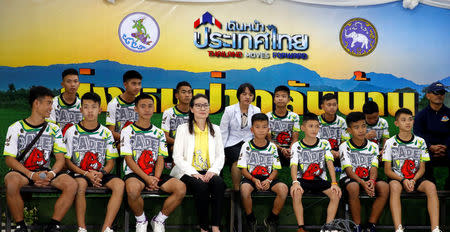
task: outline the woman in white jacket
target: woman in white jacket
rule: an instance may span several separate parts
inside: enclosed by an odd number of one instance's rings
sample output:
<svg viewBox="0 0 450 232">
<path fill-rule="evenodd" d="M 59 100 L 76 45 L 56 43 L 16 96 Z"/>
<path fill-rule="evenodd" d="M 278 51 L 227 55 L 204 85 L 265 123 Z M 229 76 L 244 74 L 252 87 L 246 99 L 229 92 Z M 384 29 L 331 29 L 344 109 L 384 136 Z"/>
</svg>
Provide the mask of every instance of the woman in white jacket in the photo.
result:
<svg viewBox="0 0 450 232">
<path fill-rule="evenodd" d="M 206 95 L 200 94 L 196 94 L 192 99 L 190 103 L 189 122 L 178 126 L 176 133 L 177 135 L 174 144 L 173 157 L 175 165 L 171 172 L 171 176 L 178 178 L 186 184 L 187 191 L 193 194 L 200 227 L 202 232 L 207 232 L 212 225 L 212 232 L 219 232 L 226 185 L 223 180 L 219 175 L 224 164 L 224 151 L 220 129 L 218 126 L 211 123 L 209 117 L 209 101 Z M 209 211 L 211 201 L 211 221 Z"/>
<path fill-rule="evenodd" d="M 247 141 L 253 138 L 252 134 L 250 130 L 251 126 L 251 119 L 254 114 L 262 112 L 259 108 L 251 104 L 255 98 L 255 89 L 250 83 L 245 83 L 240 85 L 237 91 L 237 96 L 239 103 L 226 107 L 220 123 L 220 127 L 222 134 L 222 138 L 225 149 L 225 153 L 226 159 L 225 164 L 230 166 L 233 186 L 233 190 L 239 190 L 240 183 L 242 175 L 240 169 L 237 167 L 237 163 L 242 144 Z"/>
</svg>

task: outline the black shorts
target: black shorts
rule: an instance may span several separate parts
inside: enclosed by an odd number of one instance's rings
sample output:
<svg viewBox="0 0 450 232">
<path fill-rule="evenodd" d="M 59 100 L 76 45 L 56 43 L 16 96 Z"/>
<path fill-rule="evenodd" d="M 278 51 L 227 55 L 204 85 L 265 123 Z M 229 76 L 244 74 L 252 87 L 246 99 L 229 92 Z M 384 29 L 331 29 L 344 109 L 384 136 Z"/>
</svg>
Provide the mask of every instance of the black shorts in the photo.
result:
<svg viewBox="0 0 450 232">
<path fill-rule="evenodd" d="M 144 179 L 137 174 L 135 173 L 130 173 L 126 175 L 125 175 L 123 179 L 125 182 L 128 179 L 133 177 L 137 179 L 146 185 L 146 183 Z M 166 174 L 162 174 L 159 179 L 160 179 L 157 185 L 160 187 L 165 183 L 172 178 L 174 178 L 171 176 Z"/>
<path fill-rule="evenodd" d="M 282 153 L 280 149 L 277 149 L 278 154 L 282 167 L 289 167 L 290 165 L 290 158 L 285 157 L 283 153 Z M 289 149 L 289 147 L 286 148 Z"/>
<path fill-rule="evenodd" d="M 227 147 L 224 149 L 225 157 L 225 165 L 231 166 L 233 163 L 238 161 L 241 149 L 241 148 L 244 143 L 243 141 L 240 142 L 232 146 Z"/>
<path fill-rule="evenodd" d="M 299 178 L 298 181 L 299 181 L 301 186 L 305 192 L 308 191 L 313 193 L 317 193 L 322 192 L 330 188 L 331 188 L 331 183 L 322 179 L 308 180 L 302 179 L 304 178 Z"/>
<path fill-rule="evenodd" d="M 346 177 L 342 179 L 339 181 L 339 185 L 343 188 L 346 189 L 346 186 L 350 183 L 354 182 L 357 183 L 356 180 L 353 179 L 347 176 Z M 377 182 L 381 181 L 385 181 L 383 179 L 377 178 L 375 181 Z M 371 179 L 369 178 L 365 178 L 361 180 L 367 181 Z"/>
<path fill-rule="evenodd" d="M 417 189 L 420 185 L 423 182 L 427 180 L 428 179 L 426 179 L 423 177 L 420 178 L 415 182 L 414 191 L 417 191 Z M 401 181 L 394 179 L 390 179 L 389 177 L 388 182 L 390 183 L 391 181 L 395 181 L 399 182 L 403 187 L 403 183 L 401 183 Z"/>
<path fill-rule="evenodd" d="M 28 181 L 29 182 L 28 185 L 34 185 L 34 181 L 32 180 L 27 176 L 23 173 L 15 170 L 9 170 L 5 175 L 5 177 L 7 173 L 14 172 L 18 173 L 26 178 Z M 59 176 L 66 173 L 62 172 L 61 170 L 60 172 L 56 174 L 56 176 L 50 181 L 52 181 L 58 177 Z M 41 169 L 37 170 L 33 170 L 33 172 L 46 171 L 52 171 L 49 169 Z M 38 175 L 36 174 L 35 174 L 33 175 Z"/>
<path fill-rule="evenodd" d="M 257 191 L 257 189 L 255 183 L 249 179 L 248 179 L 244 177 L 241 181 L 240 185 L 247 183 L 251 185 L 254 189 L 253 191 Z M 274 179 L 270 184 L 269 190 L 272 191 L 272 187 L 278 183 L 280 183 L 281 182 L 277 179 Z M 269 177 L 260 176 L 256 176 L 258 177 L 253 177 L 260 180 L 261 182 L 268 178 Z"/>
<path fill-rule="evenodd" d="M 173 144 L 167 144 L 167 147 L 168 155 L 169 156 L 165 157 L 164 158 L 165 163 L 173 163 Z"/>
<path fill-rule="evenodd" d="M 120 178 L 113 174 L 108 174 L 110 173 L 106 174 L 102 177 L 101 185 L 103 186 L 105 185 L 114 178 Z M 93 185 L 89 178 L 83 175 L 76 173 L 71 172 L 70 175 L 71 176 L 75 179 L 78 178 L 84 178 L 87 182 L 89 187 L 93 187 Z"/>
</svg>

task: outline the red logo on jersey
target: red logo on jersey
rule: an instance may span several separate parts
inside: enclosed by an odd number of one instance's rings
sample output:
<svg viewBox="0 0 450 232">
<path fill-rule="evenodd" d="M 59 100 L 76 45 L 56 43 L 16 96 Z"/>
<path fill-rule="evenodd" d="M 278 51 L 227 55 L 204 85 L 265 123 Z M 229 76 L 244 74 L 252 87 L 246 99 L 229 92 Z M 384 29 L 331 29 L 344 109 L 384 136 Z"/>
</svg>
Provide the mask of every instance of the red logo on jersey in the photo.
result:
<svg viewBox="0 0 450 232">
<path fill-rule="evenodd" d="M 401 171 L 404 176 L 404 178 L 409 179 L 413 178 L 415 175 L 414 170 L 415 172 L 416 167 L 415 162 L 412 160 L 405 160 L 401 169 Z"/>
<path fill-rule="evenodd" d="M 315 177 L 321 175 L 323 171 L 324 170 L 320 168 L 319 164 L 315 163 L 313 163 L 309 165 L 307 170 L 304 173 L 302 178 L 306 180 L 314 180 Z"/>
<path fill-rule="evenodd" d="M 87 152 L 84 157 L 80 164 L 80 168 L 86 171 L 93 170 L 99 170 L 102 168 L 102 164 L 98 161 L 98 154 L 93 153 L 91 152 Z"/>
<path fill-rule="evenodd" d="M 69 128 L 74 125 L 71 123 L 67 123 L 62 130 L 62 135 L 64 136 L 68 128 Z"/>
<path fill-rule="evenodd" d="M 267 176 L 271 174 L 269 173 L 267 168 L 263 166 L 257 166 L 252 172 L 251 174 L 254 176 Z"/>
<path fill-rule="evenodd" d="M 152 151 L 148 150 L 143 150 L 145 151 L 142 151 L 140 158 L 139 156 L 138 162 L 137 162 L 140 168 L 148 175 L 153 172 L 154 166 L 154 160 Z"/>
<path fill-rule="evenodd" d="M 337 140 L 335 139 L 328 139 L 329 142 L 332 149 L 338 148 L 339 145 Z"/>
<path fill-rule="evenodd" d="M 44 152 L 36 148 L 34 148 L 26 160 L 25 159 L 24 166 L 29 170 L 36 170 L 45 165 L 47 162 L 44 158 Z"/>
<path fill-rule="evenodd" d="M 277 135 L 276 139 L 279 145 L 280 144 L 288 144 L 290 141 L 291 140 L 290 135 L 288 132 L 281 132 Z"/>
<path fill-rule="evenodd" d="M 369 141 L 371 141 L 377 144 L 378 144 L 378 140 L 375 138 L 374 138 Z"/>
<path fill-rule="evenodd" d="M 133 124 L 133 121 L 127 121 L 123 127 L 124 128 L 130 125 L 131 124 Z"/>
<path fill-rule="evenodd" d="M 359 176 L 358 177 L 362 178 L 363 179 L 368 177 L 369 175 L 369 170 L 367 168 L 363 167 L 359 167 L 355 170 L 355 174 Z"/>
</svg>

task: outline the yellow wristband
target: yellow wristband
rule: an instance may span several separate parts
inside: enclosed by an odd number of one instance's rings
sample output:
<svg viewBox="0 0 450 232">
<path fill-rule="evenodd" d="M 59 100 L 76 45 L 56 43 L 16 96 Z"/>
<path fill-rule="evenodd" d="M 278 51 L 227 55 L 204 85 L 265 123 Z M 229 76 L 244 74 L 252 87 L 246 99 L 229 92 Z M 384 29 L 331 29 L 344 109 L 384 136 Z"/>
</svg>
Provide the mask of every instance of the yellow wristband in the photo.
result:
<svg viewBox="0 0 450 232">
<path fill-rule="evenodd" d="M 337 182 L 333 182 L 330 184 L 334 185 L 337 185 Z"/>
</svg>

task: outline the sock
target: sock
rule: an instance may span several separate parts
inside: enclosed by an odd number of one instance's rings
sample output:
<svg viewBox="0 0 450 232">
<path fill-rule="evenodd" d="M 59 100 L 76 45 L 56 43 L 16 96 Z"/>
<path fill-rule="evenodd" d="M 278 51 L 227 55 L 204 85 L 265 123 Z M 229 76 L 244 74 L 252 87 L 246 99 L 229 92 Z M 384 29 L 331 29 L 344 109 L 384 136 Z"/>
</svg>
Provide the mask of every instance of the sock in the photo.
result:
<svg viewBox="0 0 450 232">
<path fill-rule="evenodd" d="M 154 220 L 159 222 L 164 223 L 165 221 L 165 220 L 169 217 L 165 215 L 160 211 L 158 215 L 156 216 Z"/>
<path fill-rule="evenodd" d="M 367 226 L 367 228 L 375 228 L 376 225 L 373 223 L 368 223 Z"/>
<path fill-rule="evenodd" d="M 51 218 L 50 225 L 60 225 L 60 222 L 56 220 L 52 219 Z"/>
<path fill-rule="evenodd" d="M 22 221 L 18 222 L 16 222 L 16 226 L 20 226 L 22 228 L 26 227 L 26 225 L 23 219 Z"/>
<path fill-rule="evenodd" d="M 269 221 L 275 222 L 278 221 L 279 217 L 280 216 L 276 215 L 271 211 L 267 219 Z"/>
<path fill-rule="evenodd" d="M 137 222 L 145 222 L 146 221 L 146 217 L 144 212 L 143 214 L 139 216 L 135 216 Z"/>
<path fill-rule="evenodd" d="M 256 220 L 256 218 L 254 214 L 252 213 L 254 212 L 250 213 L 249 215 L 246 215 L 247 222 L 255 222 Z"/>
<path fill-rule="evenodd" d="M 304 225 L 298 225 L 298 229 L 304 228 Z"/>
</svg>

